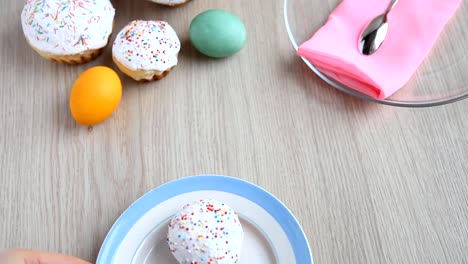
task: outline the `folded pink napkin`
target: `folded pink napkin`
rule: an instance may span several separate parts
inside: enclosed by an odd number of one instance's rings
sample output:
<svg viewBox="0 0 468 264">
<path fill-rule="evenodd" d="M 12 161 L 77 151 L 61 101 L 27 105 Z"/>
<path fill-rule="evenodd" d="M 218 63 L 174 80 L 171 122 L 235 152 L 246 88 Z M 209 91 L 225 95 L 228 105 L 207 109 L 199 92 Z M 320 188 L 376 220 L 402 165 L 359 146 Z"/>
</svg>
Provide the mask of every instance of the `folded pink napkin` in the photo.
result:
<svg viewBox="0 0 468 264">
<path fill-rule="evenodd" d="M 323 73 L 349 87 L 375 98 L 384 99 L 391 95 L 406 84 L 429 53 L 443 29 L 460 5 L 463 0 L 400 0 L 388 16 L 389 26 L 387 36 L 380 49 L 370 56 L 362 55 L 358 48 L 358 40 L 363 29 L 372 19 L 386 10 L 390 0 L 343 0 L 341 4 L 335 9 L 324 26 L 314 34 L 314 36 L 299 47 L 297 54 L 307 59 Z"/>
</svg>

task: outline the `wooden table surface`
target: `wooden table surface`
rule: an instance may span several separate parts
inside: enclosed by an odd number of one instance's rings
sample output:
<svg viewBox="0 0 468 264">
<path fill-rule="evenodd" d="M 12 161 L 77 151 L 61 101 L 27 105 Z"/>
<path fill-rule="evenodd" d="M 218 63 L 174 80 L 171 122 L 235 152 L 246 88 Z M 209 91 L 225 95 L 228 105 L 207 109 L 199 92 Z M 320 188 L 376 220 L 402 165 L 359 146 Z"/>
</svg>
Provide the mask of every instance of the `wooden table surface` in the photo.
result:
<svg viewBox="0 0 468 264">
<path fill-rule="evenodd" d="M 111 61 L 110 46 L 98 60 L 79 66 L 66 66 L 44 60 L 29 48 L 22 33 L 20 18 L 23 1 L 5 1 L 1 10 L 0 77 L 0 248 L 16 247 L 62 252 L 94 261 L 106 234 L 119 215 L 134 201 L 148 191 L 171 180 L 196 174 L 222 174 L 246 179 L 268 190 L 284 202 L 298 218 L 308 237 L 316 263 L 468 263 L 468 102 L 464 101 L 441 107 L 418 109 L 397 108 L 369 103 L 356 99 L 325 85 L 295 56 L 284 26 L 282 2 L 197 0 L 181 8 L 169 9 L 141 0 L 114 0 L 113 4 L 117 10 L 116 25 L 118 29 L 132 19 L 160 19 L 170 21 L 183 41 L 179 64 L 168 77 L 158 82 L 139 84 L 122 75 L 124 92 L 121 104 L 112 117 L 91 129 L 76 124 L 68 109 L 68 98 L 73 81 L 84 70 L 97 64 L 116 68 Z M 212 60 L 199 55 L 188 42 L 188 26 L 193 16 L 209 8 L 223 8 L 240 15 L 249 31 L 247 46 L 239 53 L 225 60 Z"/>
</svg>

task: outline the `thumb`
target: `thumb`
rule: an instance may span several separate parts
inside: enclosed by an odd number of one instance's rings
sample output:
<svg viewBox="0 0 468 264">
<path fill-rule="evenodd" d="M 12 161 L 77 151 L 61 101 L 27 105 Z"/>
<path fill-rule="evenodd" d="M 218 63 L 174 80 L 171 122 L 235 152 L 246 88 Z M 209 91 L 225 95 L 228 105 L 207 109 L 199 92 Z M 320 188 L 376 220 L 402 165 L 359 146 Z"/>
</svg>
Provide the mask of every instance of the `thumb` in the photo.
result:
<svg viewBox="0 0 468 264">
<path fill-rule="evenodd" d="M 31 263 L 38 264 L 91 264 L 91 263 L 74 257 L 61 254 L 52 253 L 36 251 L 24 250 L 5 250 L 0 252 L 0 264 L 27 264 Z"/>
</svg>

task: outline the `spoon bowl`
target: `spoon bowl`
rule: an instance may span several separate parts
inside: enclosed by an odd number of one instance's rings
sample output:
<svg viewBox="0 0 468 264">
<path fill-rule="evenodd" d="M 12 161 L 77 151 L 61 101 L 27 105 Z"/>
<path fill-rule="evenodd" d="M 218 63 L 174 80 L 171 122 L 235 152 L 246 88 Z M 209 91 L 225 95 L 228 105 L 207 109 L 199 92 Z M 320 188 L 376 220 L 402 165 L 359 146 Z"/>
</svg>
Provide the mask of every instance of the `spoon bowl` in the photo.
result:
<svg viewBox="0 0 468 264">
<path fill-rule="evenodd" d="M 385 18 L 385 15 L 380 15 L 373 20 L 368 26 L 362 34 L 359 43 L 359 48 L 362 54 L 366 55 L 370 55 L 379 49 L 383 42 L 387 34 L 388 30 L 388 23 Z"/>
<path fill-rule="evenodd" d="M 387 16 L 390 11 L 391 11 L 398 1 L 399 0 L 392 0 L 386 11 L 382 14 L 373 19 L 366 27 L 362 33 L 359 42 L 359 49 L 363 55 L 370 55 L 377 51 L 385 40 L 388 30 L 389 26 Z"/>
</svg>

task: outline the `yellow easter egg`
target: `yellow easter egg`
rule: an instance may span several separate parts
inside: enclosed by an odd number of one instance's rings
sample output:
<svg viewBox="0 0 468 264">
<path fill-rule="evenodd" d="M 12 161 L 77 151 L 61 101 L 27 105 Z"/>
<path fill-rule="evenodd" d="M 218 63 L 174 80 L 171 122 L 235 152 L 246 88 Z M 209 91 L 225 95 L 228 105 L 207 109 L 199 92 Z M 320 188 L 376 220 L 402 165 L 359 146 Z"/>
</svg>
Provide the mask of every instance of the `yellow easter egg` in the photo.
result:
<svg viewBox="0 0 468 264">
<path fill-rule="evenodd" d="M 122 95 L 122 86 L 120 78 L 115 71 L 107 67 L 102 66 L 98 66 L 89 69 L 82 73 L 76 80 L 73 85 L 70 96 L 70 110 L 73 117 L 77 122 L 83 125 L 95 125 L 105 120 L 111 116 L 120 103 Z"/>
</svg>

